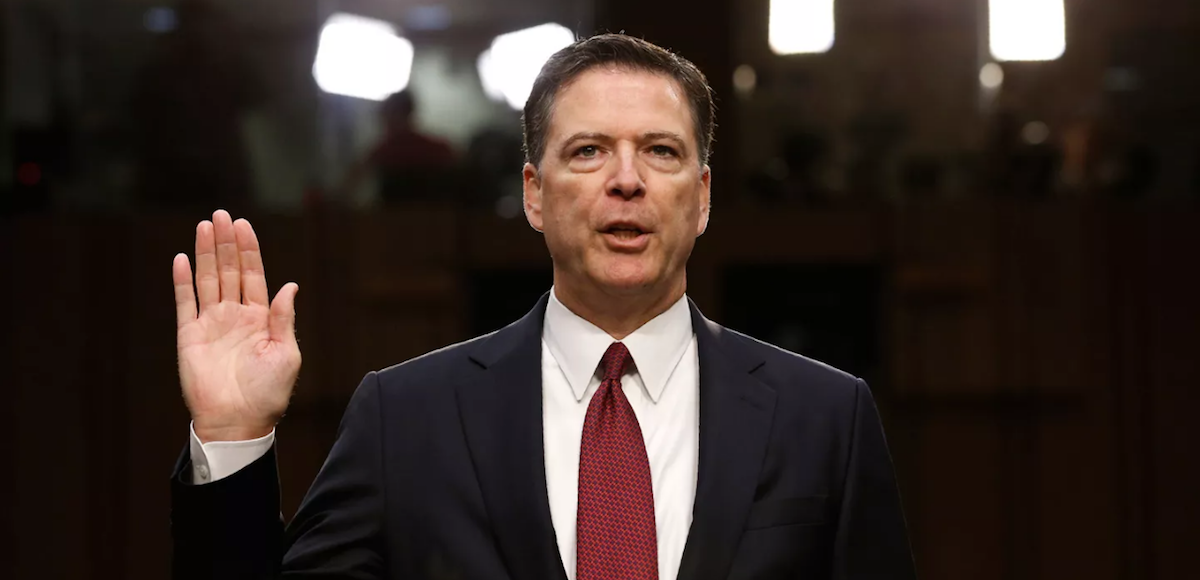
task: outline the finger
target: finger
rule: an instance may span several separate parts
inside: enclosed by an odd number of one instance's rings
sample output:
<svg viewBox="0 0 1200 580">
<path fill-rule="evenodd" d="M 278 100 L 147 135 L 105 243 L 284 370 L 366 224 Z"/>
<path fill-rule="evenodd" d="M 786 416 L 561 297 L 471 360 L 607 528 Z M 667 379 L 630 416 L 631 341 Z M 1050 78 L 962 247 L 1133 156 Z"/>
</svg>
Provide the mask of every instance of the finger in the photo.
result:
<svg viewBox="0 0 1200 580">
<path fill-rule="evenodd" d="M 197 315 L 197 308 L 195 294 L 193 290 L 192 273 L 187 254 L 181 253 L 176 255 L 173 262 L 172 273 L 177 316 L 177 327 L 181 327 L 188 322 L 194 321 Z"/>
<path fill-rule="evenodd" d="M 220 300 L 237 302 L 241 300 L 240 270 L 236 239 L 230 215 L 224 210 L 218 210 L 213 214 L 218 272 L 220 285 Z"/>
<path fill-rule="evenodd" d="M 276 295 L 270 306 L 269 333 L 272 340 L 282 342 L 295 342 L 295 316 L 294 301 L 299 289 L 297 283 L 291 282 L 284 285 Z"/>
<path fill-rule="evenodd" d="M 200 311 L 217 304 L 220 299 L 220 293 L 217 269 L 217 262 L 213 223 L 206 220 L 198 223 L 196 238 L 196 268 L 195 277 Z"/>
<path fill-rule="evenodd" d="M 244 303 L 268 306 L 268 292 L 260 247 L 255 233 L 249 221 L 242 219 L 238 219 L 233 223 L 239 257 L 241 282 Z"/>
</svg>

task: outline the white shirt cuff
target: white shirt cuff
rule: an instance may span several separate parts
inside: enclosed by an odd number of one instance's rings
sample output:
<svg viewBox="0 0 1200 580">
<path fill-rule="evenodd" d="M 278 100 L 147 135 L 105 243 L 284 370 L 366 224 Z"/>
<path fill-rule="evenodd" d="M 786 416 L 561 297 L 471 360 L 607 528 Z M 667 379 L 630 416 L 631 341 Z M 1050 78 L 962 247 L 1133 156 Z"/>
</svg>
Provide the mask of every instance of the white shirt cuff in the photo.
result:
<svg viewBox="0 0 1200 580">
<path fill-rule="evenodd" d="M 274 442 L 275 430 L 260 438 L 242 441 L 217 441 L 201 443 L 195 432 L 193 424 L 190 428 L 190 456 L 192 467 L 192 480 L 194 484 L 203 484 L 217 481 L 233 474 L 265 455 Z"/>
</svg>

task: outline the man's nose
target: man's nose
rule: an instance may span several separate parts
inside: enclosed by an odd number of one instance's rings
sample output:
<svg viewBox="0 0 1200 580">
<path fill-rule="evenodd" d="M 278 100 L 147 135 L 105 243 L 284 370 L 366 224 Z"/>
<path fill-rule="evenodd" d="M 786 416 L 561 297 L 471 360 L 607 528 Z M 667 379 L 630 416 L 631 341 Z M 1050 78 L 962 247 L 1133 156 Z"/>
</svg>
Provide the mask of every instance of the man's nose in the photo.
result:
<svg viewBox="0 0 1200 580">
<path fill-rule="evenodd" d="M 641 175 L 641 169 L 638 165 L 635 151 L 629 150 L 623 150 L 614 156 L 615 168 L 608 184 L 608 190 L 610 194 L 623 196 L 626 200 L 645 194 L 645 185 Z"/>
</svg>

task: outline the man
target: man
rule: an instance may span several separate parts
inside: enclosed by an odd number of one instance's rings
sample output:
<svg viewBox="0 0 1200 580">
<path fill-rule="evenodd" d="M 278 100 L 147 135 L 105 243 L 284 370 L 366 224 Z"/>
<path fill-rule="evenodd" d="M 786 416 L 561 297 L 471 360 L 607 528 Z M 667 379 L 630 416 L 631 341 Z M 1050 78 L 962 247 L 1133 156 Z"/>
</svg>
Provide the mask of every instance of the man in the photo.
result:
<svg viewBox="0 0 1200 580">
<path fill-rule="evenodd" d="M 288 283 L 269 304 L 258 243 L 249 224 L 219 211 L 197 228 L 196 302 L 186 255 L 174 262 L 182 389 L 193 419 L 193 441 L 177 466 L 172 487 L 176 577 L 609 579 L 616 578 L 913 578 L 913 566 L 889 453 L 867 385 L 850 375 L 722 328 L 703 317 L 685 295 L 687 258 L 708 221 L 713 106 L 706 80 L 692 64 L 649 43 L 617 34 L 578 41 L 545 64 L 525 108 L 524 208 L 530 225 L 543 233 L 554 264 L 554 286 L 524 318 L 496 332 L 365 376 L 348 406 L 333 449 L 285 534 L 282 527 L 272 441 L 301 362 L 293 331 L 296 284 Z"/>
<path fill-rule="evenodd" d="M 452 179 L 457 161 L 453 150 L 448 142 L 424 133 L 416 127 L 416 102 L 410 90 L 406 89 L 388 96 L 380 105 L 380 117 L 385 133 L 365 157 L 352 165 L 341 188 L 343 196 L 351 197 L 373 171 L 377 175 L 380 187 L 379 197 L 386 203 L 435 199 L 450 200 L 455 188 Z"/>
</svg>

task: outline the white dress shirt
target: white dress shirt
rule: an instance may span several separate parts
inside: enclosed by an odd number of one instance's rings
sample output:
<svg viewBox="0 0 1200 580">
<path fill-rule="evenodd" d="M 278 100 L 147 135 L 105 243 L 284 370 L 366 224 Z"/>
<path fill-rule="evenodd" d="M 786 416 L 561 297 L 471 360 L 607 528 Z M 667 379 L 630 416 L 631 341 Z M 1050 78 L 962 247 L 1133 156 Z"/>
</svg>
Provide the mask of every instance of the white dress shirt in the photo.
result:
<svg viewBox="0 0 1200 580">
<path fill-rule="evenodd" d="M 659 579 L 676 579 L 690 526 L 697 478 L 699 441 L 699 366 L 696 343 L 687 298 L 682 296 L 673 306 L 623 339 L 635 363 L 621 383 L 641 427 L 649 461 L 655 506 Z M 600 385 L 599 362 L 613 340 L 607 333 L 567 309 L 551 290 L 543 325 L 542 354 L 544 452 L 549 506 L 562 562 L 568 579 L 576 579 L 576 530 L 579 454 L 583 425 L 589 402 Z M 262 456 L 274 442 L 274 432 L 253 441 L 200 443 L 193 430 L 191 448 L 194 482 L 205 483 L 225 478 Z"/>
<path fill-rule="evenodd" d="M 676 579 L 691 522 L 697 477 L 699 438 L 699 375 L 697 351 L 687 299 L 681 300 L 622 340 L 630 352 L 636 369 L 624 375 L 621 386 L 638 420 L 646 446 L 653 490 L 658 550 L 659 579 Z M 601 383 L 600 360 L 614 340 L 604 331 L 568 310 L 552 293 L 544 318 L 542 367 L 544 441 L 547 484 L 552 520 L 568 580 L 575 580 L 579 455 L 583 426 L 589 403 Z"/>
</svg>

